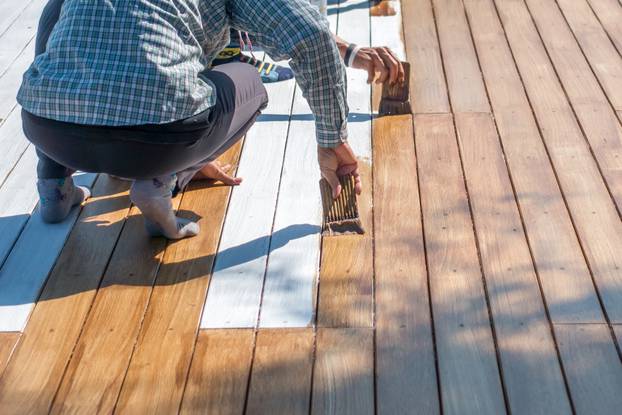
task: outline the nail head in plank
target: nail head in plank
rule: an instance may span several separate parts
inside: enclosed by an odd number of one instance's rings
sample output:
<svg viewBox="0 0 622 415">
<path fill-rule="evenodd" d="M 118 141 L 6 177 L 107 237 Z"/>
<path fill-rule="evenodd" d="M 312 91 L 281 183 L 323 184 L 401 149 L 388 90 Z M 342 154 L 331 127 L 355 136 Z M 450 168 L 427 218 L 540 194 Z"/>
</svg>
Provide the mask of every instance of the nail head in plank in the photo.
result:
<svg viewBox="0 0 622 415">
<path fill-rule="evenodd" d="M 609 326 L 605 324 L 573 324 L 571 325 L 555 325 L 554 328 L 564 369 L 568 379 L 568 383 L 575 409 L 578 414 L 605 415 L 616 413 L 622 406 L 622 364 L 614 344 Z"/>
<path fill-rule="evenodd" d="M 312 414 L 359 415 L 374 414 L 374 381 L 373 358 L 373 333 L 371 329 L 319 328 L 317 332 L 317 340 L 312 399 Z"/>
<path fill-rule="evenodd" d="M 215 330 L 200 330 L 193 358 L 181 407 L 181 414 L 239 415 L 243 413 L 248 381 L 250 374 L 254 334 L 253 329 L 219 329 Z"/>
<path fill-rule="evenodd" d="M 130 204 L 126 189 L 128 184 L 101 175 L 93 190 L 93 197 L 87 202 L 60 255 L 50 275 L 17 348 L 0 382 L 0 404 L 5 414 L 20 413 L 38 413 L 48 411 L 57 388 L 72 352 L 102 276 L 123 225 Z"/>
<path fill-rule="evenodd" d="M 51 413 L 63 413 L 77 411 L 93 413 L 112 413 L 131 355 L 163 252 L 167 241 L 163 238 L 150 238 L 144 227 L 144 219 L 137 207 L 133 207 L 124 227 L 77 343 L 71 360 L 60 385 Z M 179 205 L 180 195 L 173 201 L 175 209 Z"/>
<path fill-rule="evenodd" d="M 20 336 L 20 332 L 0 332 L 0 378 L 4 370 L 18 341 Z"/>
<path fill-rule="evenodd" d="M 312 329 L 273 329 L 258 331 L 248 398 L 248 404 L 246 412 L 250 414 L 272 414 L 305 415 L 309 414 L 311 390 L 311 381 L 313 358 L 314 335 Z"/>
<path fill-rule="evenodd" d="M 570 408 L 555 346 L 545 311 L 543 301 L 506 167 L 499 146 L 494 124 L 489 114 L 456 114 L 456 123 L 464 170 L 488 293 L 510 410 L 514 413 L 570 413 Z"/>
<path fill-rule="evenodd" d="M 203 306 L 216 252 L 231 188 L 227 186 L 217 186 L 206 189 L 203 183 L 194 181 L 184 193 L 180 208 L 180 216 L 191 218 L 199 217 L 200 232 L 197 236 L 177 241 L 169 245 L 164 254 L 137 342 L 118 401 L 115 411 L 132 413 L 167 414 L 178 411 L 193 352 Z M 222 156 L 221 162 L 236 164 L 242 143 L 238 143 Z"/>
<path fill-rule="evenodd" d="M 411 99 L 414 113 L 445 113 L 450 111 L 446 83 L 444 75 L 441 57 L 432 8 L 430 0 L 412 0 L 403 2 L 402 6 L 405 43 L 407 57 L 411 64 Z"/>
<path fill-rule="evenodd" d="M 415 117 L 415 135 L 421 187 L 421 193 L 431 297 L 434 315 L 435 335 L 444 414 L 505 414 L 505 406 L 490 321 L 471 218 L 455 135 L 452 116 L 448 114 L 437 115 L 419 115 Z"/>
<path fill-rule="evenodd" d="M 375 118 L 373 123 L 374 167 L 374 202 L 376 321 L 376 362 L 377 405 L 379 413 L 394 414 L 406 414 L 415 411 L 419 414 L 440 414 L 439 405 L 426 272 L 416 162 L 414 148 L 412 115 Z M 396 180 L 397 170 L 403 179 Z"/>
<path fill-rule="evenodd" d="M 491 1 L 467 0 L 465 4 L 484 77 L 487 85 L 506 160 L 512 174 L 512 179 L 525 224 L 526 230 L 552 321 L 556 323 L 589 322 L 604 322 L 603 316 L 592 279 L 556 177 L 540 134 L 496 12 Z"/>
</svg>

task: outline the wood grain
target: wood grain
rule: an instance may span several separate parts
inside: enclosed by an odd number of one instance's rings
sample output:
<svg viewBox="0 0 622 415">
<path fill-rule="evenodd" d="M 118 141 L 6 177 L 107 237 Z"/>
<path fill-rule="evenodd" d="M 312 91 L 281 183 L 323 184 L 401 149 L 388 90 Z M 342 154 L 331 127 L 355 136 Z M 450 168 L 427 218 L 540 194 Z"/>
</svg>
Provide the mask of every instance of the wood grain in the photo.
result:
<svg viewBox="0 0 622 415">
<path fill-rule="evenodd" d="M 335 329 L 319 328 L 317 334 L 316 356 L 313 383 L 312 408 L 311 414 L 333 415 L 362 415 L 374 413 L 373 335 L 372 329 L 361 329 L 341 328 Z"/>
<path fill-rule="evenodd" d="M 20 333 L 16 332 L 2 332 L 0 335 L 0 377 L 1 377 L 15 347 L 20 337 Z"/>
<path fill-rule="evenodd" d="M 560 352 L 562 357 L 574 406 L 577 414 L 604 415 L 616 413 L 622 405 L 622 365 L 613 341 L 611 330 L 607 324 L 580 324 L 578 325 L 555 325 L 555 330 Z"/>
<path fill-rule="evenodd" d="M 252 358 L 254 334 L 252 329 L 222 329 L 218 330 L 200 330 L 181 408 L 181 414 L 239 415 L 243 413 Z"/>
<path fill-rule="evenodd" d="M 33 311 L 22 338 L 0 381 L 0 406 L 5 414 L 20 413 L 47 413 L 93 300 L 98 286 L 129 210 L 129 199 L 127 193 L 128 184 L 101 175 L 93 190 L 93 198 L 88 201 L 68 239 Z"/>
<path fill-rule="evenodd" d="M 273 329 L 271 330 L 260 330 L 257 335 L 252 373 L 248 395 L 248 404 L 246 412 L 250 414 L 278 414 L 305 415 L 309 414 L 310 404 L 314 340 L 314 334 L 312 329 Z"/>
<path fill-rule="evenodd" d="M 606 31 L 610 39 L 614 44 L 618 52 L 622 54 L 622 25 L 620 25 L 620 21 L 622 21 L 622 6 L 618 0 L 588 0 L 588 1 L 594 12 L 597 16 L 600 23 Z"/>
<path fill-rule="evenodd" d="M 505 407 L 487 305 L 471 218 L 458 151 L 452 116 L 445 115 L 419 115 L 415 117 L 415 134 L 421 189 L 421 194 L 431 298 L 434 315 L 435 336 L 444 414 L 505 414 Z"/>
<path fill-rule="evenodd" d="M 20 15 L 18 19 L 13 22 L 7 30 L 0 30 L 0 74 L 3 74 L 19 54 L 25 49 L 27 44 L 32 41 L 36 33 L 38 20 L 47 0 L 36 0 L 30 2 Z M 7 5 L 13 2 L 6 1 Z M 31 53 L 30 57 L 32 61 L 33 56 Z"/>
<path fill-rule="evenodd" d="M 442 113 L 450 111 L 446 86 L 432 7 L 430 0 L 412 0 L 402 2 L 403 20 L 406 55 L 411 64 L 411 103 L 414 113 Z"/>
<path fill-rule="evenodd" d="M 622 211 L 622 128 L 609 102 L 618 110 L 622 109 L 622 59 L 611 45 L 599 26 L 594 27 L 595 19 L 584 1 L 571 4 L 562 2 L 568 18 L 575 30 L 577 36 L 592 64 L 591 69 L 558 7 L 550 1 L 527 1 L 532 15 L 541 37 L 585 135 L 619 211 Z M 584 4 L 586 8 L 580 9 L 579 4 Z M 601 84 L 608 96 L 609 100 L 601 88 Z"/>
<path fill-rule="evenodd" d="M 474 47 L 469 34 L 469 30 L 461 1 L 451 0 L 433 0 L 438 33 L 447 81 L 452 111 L 456 113 L 463 112 L 491 112 L 481 74 L 478 66 Z"/>
<path fill-rule="evenodd" d="M 622 224 L 594 159 L 570 107 L 529 14 L 523 3 L 499 1 L 497 5 L 506 34 L 520 74 L 558 179 L 586 257 L 604 305 L 612 322 L 622 321 L 622 282 L 619 278 L 620 263 L 617 252 L 622 251 Z M 618 153 L 612 152 L 609 156 L 614 157 Z"/>
<path fill-rule="evenodd" d="M 230 187 L 218 186 L 207 189 L 201 182 L 193 182 L 185 192 L 180 207 L 181 215 L 191 218 L 198 215 L 202 231 L 198 236 L 178 241 L 169 245 L 164 255 L 138 339 L 115 410 L 135 414 L 146 413 L 151 414 L 176 412 L 180 405 L 197 334 L 201 314 L 219 240 L 230 191 Z M 240 142 L 223 155 L 222 161 L 236 164 L 241 144 Z"/>
<path fill-rule="evenodd" d="M 487 114 L 456 114 L 456 123 L 463 165 L 489 298 L 505 386 L 511 413 L 569 413 L 570 408 L 556 350 L 527 243 L 506 167 L 491 116 Z"/>
<path fill-rule="evenodd" d="M 556 177 L 556 173 L 551 164 L 514 62 L 492 1 L 466 0 L 465 4 L 482 71 L 488 90 L 511 179 L 525 224 L 526 232 L 545 296 L 552 322 L 603 322 L 603 316 L 590 273 Z"/>
<path fill-rule="evenodd" d="M 156 275 L 166 244 L 165 238 L 150 238 L 145 230 L 143 217 L 137 207 L 131 210 L 94 301 L 54 402 L 51 413 L 81 412 L 86 413 L 111 413 L 113 409 L 128 366 Z M 179 204 L 180 196 L 174 202 L 175 209 Z"/>
<path fill-rule="evenodd" d="M 373 123 L 374 167 L 374 201 L 376 324 L 376 375 L 378 412 L 382 414 L 409 414 L 414 410 L 419 414 L 440 414 L 438 397 L 427 279 L 413 133 L 412 115 L 376 118 Z"/>
</svg>

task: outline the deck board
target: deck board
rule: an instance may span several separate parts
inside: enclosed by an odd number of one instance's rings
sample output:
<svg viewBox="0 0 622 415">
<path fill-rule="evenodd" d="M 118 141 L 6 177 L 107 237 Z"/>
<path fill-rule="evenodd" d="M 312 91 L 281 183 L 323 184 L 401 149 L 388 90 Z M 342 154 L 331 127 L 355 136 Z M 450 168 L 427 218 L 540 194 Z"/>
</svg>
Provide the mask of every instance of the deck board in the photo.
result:
<svg viewBox="0 0 622 415">
<path fill-rule="evenodd" d="M 244 408 L 253 350 L 254 334 L 253 329 L 221 329 L 219 330 L 201 330 L 199 334 L 192 364 L 190 370 L 180 413 L 188 414 L 238 415 L 244 413 Z"/>
<path fill-rule="evenodd" d="M 622 19 L 622 4 L 617 0 L 587 0 L 597 17 L 599 22 L 607 33 L 608 36 L 615 46 L 619 54 L 622 53 L 622 27 L 619 23 Z"/>
<path fill-rule="evenodd" d="M 5 368 L 18 341 L 20 336 L 20 332 L 0 332 L 0 375 L 1 377 Z"/>
<path fill-rule="evenodd" d="M 5 414 L 20 413 L 42 413 L 48 411 L 91 305 L 96 291 L 123 225 L 129 209 L 129 200 L 126 183 L 100 176 L 93 190 L 94 197 L 88 201 L 66 243 L 35 307 L 22 337 L 0 381 L 0 406 Z M 92 237 L 96 231 L 97 237 Z"/>
</svg>

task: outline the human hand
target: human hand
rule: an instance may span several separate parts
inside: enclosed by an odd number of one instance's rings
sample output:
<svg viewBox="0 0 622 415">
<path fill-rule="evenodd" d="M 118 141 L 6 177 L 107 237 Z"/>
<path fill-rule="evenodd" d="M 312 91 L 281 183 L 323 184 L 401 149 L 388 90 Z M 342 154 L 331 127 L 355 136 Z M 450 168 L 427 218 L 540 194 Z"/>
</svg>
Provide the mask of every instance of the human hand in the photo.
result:
<svg viewBox="0 0 622 415">
<path fill-rule="evenodd" d="M 355 57 L 351 66 L 358 69 L 362 69 L 368 72 L 367 84 L 371 84 L 376 77 L 376 73 L 379 73 L 376 83 L 380 84 L 388 82 L 392 85 L 398 82 L 403 84 L 405 73 L 400 60 L 390 48 L 386 47 L 361 47 Z"/>
<path fill-rule="evenodd" d="M 356 194 L 361 194 L 362 189 L 362 185 L 358 169 L 358 163 L 355 155 L 348 143 L 344 143 L 335 148 L 328 148 L 318 147 L 318 160 L 322 177 L 327 180 L 332 190 L 332 195 L 335 200 L 341 192 L 342 187 L 339 181 L 339 176 L 343 176 L 351 174 L 355 177 L 355 190 Z"/>
</svg>

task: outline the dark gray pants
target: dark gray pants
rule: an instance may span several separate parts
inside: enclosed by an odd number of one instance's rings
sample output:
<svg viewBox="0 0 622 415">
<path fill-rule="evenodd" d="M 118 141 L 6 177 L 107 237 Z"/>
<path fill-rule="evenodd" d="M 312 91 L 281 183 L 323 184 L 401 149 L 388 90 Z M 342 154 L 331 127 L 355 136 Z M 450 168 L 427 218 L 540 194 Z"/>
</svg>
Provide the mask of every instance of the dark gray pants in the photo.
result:
<svg viewBox="0 0 622 415">
<path fill-rule="evenodd" d="M 40 118 L 23 110 L 23 125 L 26 136 L 36 146 L 39 157 L 38 177 L 43 179 L 67 177 L 77 170 L 92 172 L 102 172 L 134 179 L 148 179 L 178 173 L 178 187 L 183 188 L 197 171 L 223 153 L 240 139 L 252 125 L 268 101 L 267 94 L 256 69 L 250 65 L 239 63 L 220 65 L 204 74 L 216 87 L 216 104 L 207 111 L 186 119 L 167 124 L 123 127 L 87 126 Z M 63 0 L 51 0 L 46 6 L 41 17 L 36 42 L 36 54 L 43 53 L 52 30 L 58 19 Z"/>
</svg>

